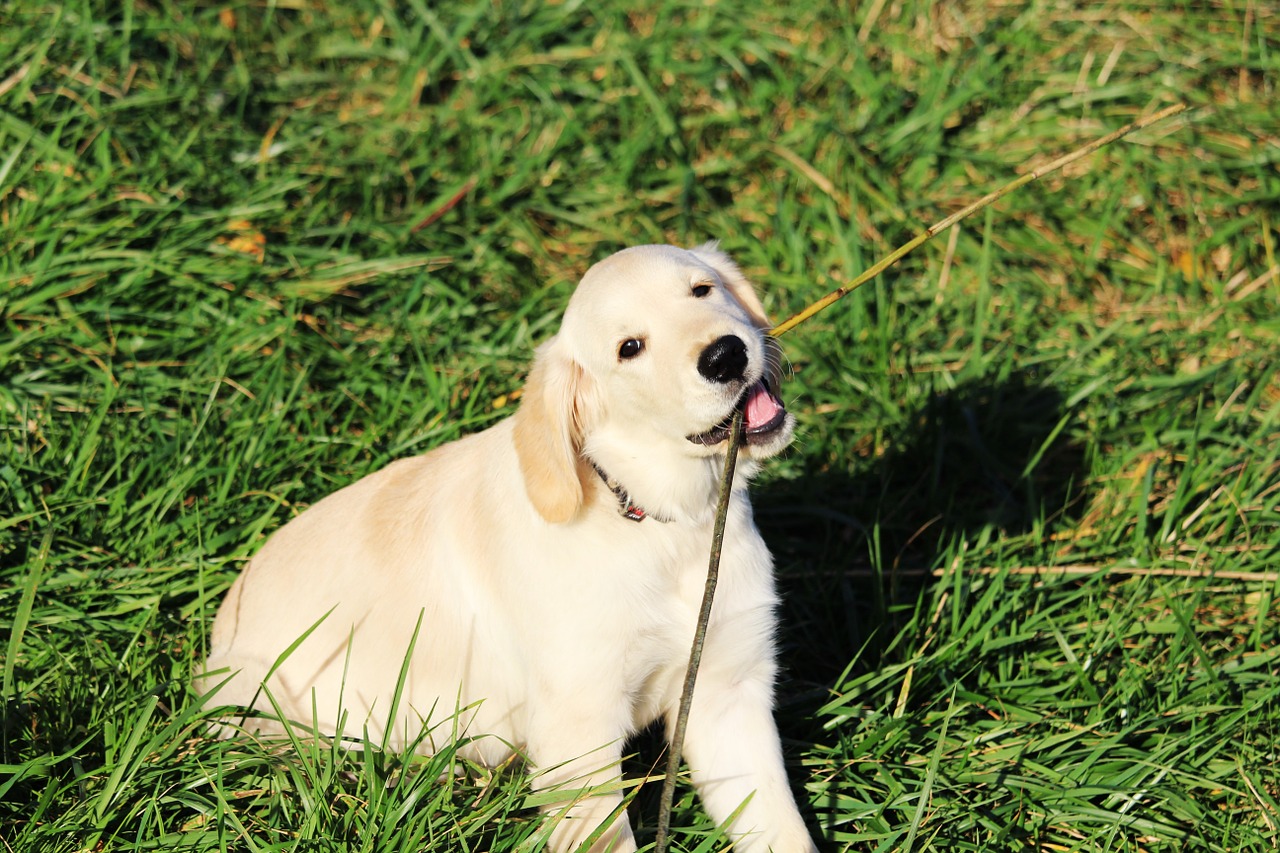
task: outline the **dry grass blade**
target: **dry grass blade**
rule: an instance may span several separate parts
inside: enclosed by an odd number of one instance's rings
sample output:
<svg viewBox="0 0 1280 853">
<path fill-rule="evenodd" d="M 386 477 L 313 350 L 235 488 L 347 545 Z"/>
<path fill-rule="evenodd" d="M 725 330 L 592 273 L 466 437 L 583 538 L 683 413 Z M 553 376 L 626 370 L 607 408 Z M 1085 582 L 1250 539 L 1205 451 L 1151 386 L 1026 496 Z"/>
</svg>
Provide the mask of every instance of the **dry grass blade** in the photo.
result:
<svg viewBox="0 0 1280 853">
<path fill-rule="evenodd" d="M 1184 104 L 1176 104 L 1105 135 L 1045 165 L 1029 171 L 1012 181 L 939 221 L 870 267 L 849 284 L 836 289 L 770 329 L 770 335 L 777 337 L 785 334 L 877 276 L 912 251 L 966 218 L 1025 185 L 1055 172 L 1128 135 L 1184 112 L 1188 107 Z"/>
</svg>

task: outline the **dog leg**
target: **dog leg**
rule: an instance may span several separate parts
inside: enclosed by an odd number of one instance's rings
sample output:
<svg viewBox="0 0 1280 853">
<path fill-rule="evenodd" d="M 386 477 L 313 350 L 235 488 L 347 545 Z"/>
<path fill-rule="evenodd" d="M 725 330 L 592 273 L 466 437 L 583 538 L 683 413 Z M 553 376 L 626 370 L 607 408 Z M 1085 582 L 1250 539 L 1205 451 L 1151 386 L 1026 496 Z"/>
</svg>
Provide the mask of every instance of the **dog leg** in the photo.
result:
<svg viewBox="0 0 1280 853">
<path fill-rule="evenodd" d="M 734 682 L 715 672 L 700 673 L 688 723 L 684 752 L 695 785 L 709 814 L 733 836 L 737 853 L 816 853 L 816 848 L 801 817 L 786 777 L 779 737 L 773 717 L 771 678 L 752 677 Z"/>
<path fill-rule="evenodd" d="M 537 768 L 534 784 L 539 791 L 556 797 L 555 801 L 543 806 L 543 810 L 554 823 L 549 848 L 561 853 L 580 850 L 584 853 L 633 853 L 637 848 L 624 806 L 621 767 L 623 736 L 620 732 L 612 738 L 603 732 L 594 740 L 572 721 L 561 721 L 552 739 L 530 740 L 529 753 Z M 588 847 L 581 846 L 602 827 L 601 835 Z M 593 749 L 588 744 L 608 743 L 606 747 Z M 563 756 L 575 756 L 565 761 Z"/>
</svg>

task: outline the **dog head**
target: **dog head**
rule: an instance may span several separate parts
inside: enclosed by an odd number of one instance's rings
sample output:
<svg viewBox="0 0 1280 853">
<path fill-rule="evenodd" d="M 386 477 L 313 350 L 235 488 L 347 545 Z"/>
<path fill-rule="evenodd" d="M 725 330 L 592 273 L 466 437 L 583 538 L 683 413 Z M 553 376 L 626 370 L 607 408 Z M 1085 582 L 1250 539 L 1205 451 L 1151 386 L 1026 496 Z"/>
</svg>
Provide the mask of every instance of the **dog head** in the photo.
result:
<svg viewBox="0 0 1280 853">
<path fill-rule="evenodd" d="M 741 454 L 748 460 L 764 459 L 782 450 L 791 440 L 794 421 L 777 396 L 781 358 L 776 342 L 764 333 L 770 327 L 759 299 L 737 266 L 713 243 L 689 250 L 668 246 L 639 246 L 619 252 L 589 269 L 572 297 L 557 335 L 539 348 L 515 422 L 516 449 L 530 499 L 546 520 L 559 523 L 571 519 L 582 505 L 594 474 L 591 463 L 608 468 L 636 496 L 653 504 L 670 502 L 692 472 L 703 480 L 707 459 L 723 457 L 733 413 L 742 408 L 747 432 Z"/>
</svg>

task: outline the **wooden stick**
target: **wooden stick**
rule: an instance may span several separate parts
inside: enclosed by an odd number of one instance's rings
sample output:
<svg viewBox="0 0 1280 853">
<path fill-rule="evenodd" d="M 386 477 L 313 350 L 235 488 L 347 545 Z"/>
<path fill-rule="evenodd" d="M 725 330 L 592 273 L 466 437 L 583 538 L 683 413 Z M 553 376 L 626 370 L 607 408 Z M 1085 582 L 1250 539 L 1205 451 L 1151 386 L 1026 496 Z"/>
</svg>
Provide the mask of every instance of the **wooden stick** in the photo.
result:
<svg viewBox="0 0 1280 853">
<path fill-rule="evenodd" d="M 692 701 L 697 672 L 699 667 L 717 581 L 720 557 L 738 450 L 744 438 L 744 413 L 740 410 L 735 413 L 731 426 L 725 466 L 720 483 L 709 565 L 705 586 L 676 720 L 671 734 L 659 812 L 655 848 L 656 853 L 666 853 L 668 848 L 671 813 L 684 736 Z"/>
<path fill-rule="evenodd" d="M 934 224 L 866 270 L 850 283 L 835 290 L 775 326 L 769 333 L 772 337 L 779 337 L 828 307 L 875 277 L 909 253 L 967 217 L 1027 184 L 1061 169 L 1070 164 L 1131 133 L 1181 113 L 1187 109 L 1186 104 L 1177 104 L 1129 124 L 1043 166 L 1034 169 Z"/>
</svg>

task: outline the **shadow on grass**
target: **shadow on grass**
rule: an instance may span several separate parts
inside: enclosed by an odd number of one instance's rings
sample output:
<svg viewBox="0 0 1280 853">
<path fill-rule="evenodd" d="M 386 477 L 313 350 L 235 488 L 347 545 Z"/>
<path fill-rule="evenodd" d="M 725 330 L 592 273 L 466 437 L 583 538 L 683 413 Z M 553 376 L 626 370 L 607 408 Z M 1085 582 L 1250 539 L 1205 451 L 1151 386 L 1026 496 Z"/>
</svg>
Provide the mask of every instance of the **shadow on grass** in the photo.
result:
<svg viewBox="0 0 1280 853">
<path fill-rule="evenodd" d="M 841 466 L 811 471 L 797 480 L 764 484 L 753 493 L 757 521 L 775 557 L 782 599 L 780 664 L 786 681 L 779 686 L 779 723 L 784 741 L 806 745 L 823 736 L 816 711 L 839 685 L 851 660 L 863 672 L 891 662 L 893 639 L 912 624 L 936 566 L 945 565 L 962 543 L 978 542 L 985 531 L 1005 538 L 1048 531 L 1078 510 L 1085 462 L 1083 447 L 1070 438 L 1070 415 L 1061 392 L 1023 374 L 999 381 L 976 381 L 933 395 L 890 430 L 884 454 L 847 458 Z M 664 740 L 655 728 L 631 744 L 630 775 L 660 771 Z M 630 812 L 640 841 L 649 840 L 658 804 L 657 785 L 645 785 Z M 802 774 L 793 769 L 792 780 L 803 808 Z M 815 838 L 821 838 L 815 814 L 808 814 Z"/>
<path fill-rule="evenodd" d="M 1072 438 L 1071 415 L 1062 392 L 1025 374 L 994 380 L 979 379 L 934 394 L 883 432 L 881 453 L 869 451 L 792 481 L 768 484 L 754 493 L 757 521 L 776 558 L 782 602 L 780 662 L 785 680 L 779 687 L 779 724 L 785 741 L 806 747 L 830 738 L 817 711 L 846 680 L 897 663 L 918 644 L 896 640 L 928 623 L 933 569 L 946 566 L 966 550 L 980 553 L 987 538 L 1043 537 L 1079 513 L 1086 462 L 1083 446 Z M 830 458 L 830 454 L 813 453 L 811 459 Z M 811 827 L 820 822 L 810 813 Z"/>
<path fill-rule="evenodd" d="M 1071 439 L 1070 418 L 1062 393 L 1024 374 L 997 381 L 976 380 L 934 395 L 888 430 L 883 454 L 848 459 L 844 465 L 810 473 L 796 481 L 768 485 L 756 492 L 757 520 L 776 557 L 783 600 L 783 665 L 792 682 L 782 693 L 802 694 L 808 689 L 829 690 L 855 657 L 863 667 L 877 667 L 887 646 L 912 619 L 934 569 L 947 564 L 964 544 L 979 546 L 985 536 L 1014 537 L 1048 531 L 1079 511 L 1085 461 L 1083 447 Z"/>
</svg>

